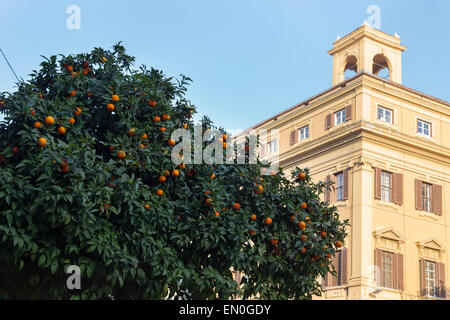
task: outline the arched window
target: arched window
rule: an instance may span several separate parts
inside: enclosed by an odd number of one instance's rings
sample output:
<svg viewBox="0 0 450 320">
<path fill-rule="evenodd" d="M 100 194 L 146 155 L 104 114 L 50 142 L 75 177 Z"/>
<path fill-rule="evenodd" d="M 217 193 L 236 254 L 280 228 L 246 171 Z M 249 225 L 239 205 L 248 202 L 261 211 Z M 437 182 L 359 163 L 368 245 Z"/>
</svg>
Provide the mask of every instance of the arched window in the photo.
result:
<svg viewBox="0 0 450 320">
<path fill-rule="evenodd" d="M 348 79 L 356 75 L 357 73 L 357 59 L 355 56 L 351 55 L 346 58 L 346 62 L 344 70 L 345 79 Z"/>
<path fill-rule="evenodd" d="M 373 61 L 373 68 L 372 73 L 386 79 L 390 79 L 390 72 L 391 72 L 390 68 L 390 64 L 387 58 L 382 54 L 378 54 L 374 56 Z"/>
</svg>

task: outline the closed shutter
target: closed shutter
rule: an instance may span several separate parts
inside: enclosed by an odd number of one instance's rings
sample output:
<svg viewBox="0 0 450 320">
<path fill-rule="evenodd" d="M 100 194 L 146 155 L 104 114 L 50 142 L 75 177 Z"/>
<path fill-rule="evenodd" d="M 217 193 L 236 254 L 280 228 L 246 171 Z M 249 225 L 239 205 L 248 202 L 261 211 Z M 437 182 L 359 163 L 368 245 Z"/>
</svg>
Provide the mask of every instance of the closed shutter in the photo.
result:
<svg viewBox="0 0 450 320">
<path fill-rule="evenodd" d="M 395 173 L 393 175 L 393 180 L 395 181 L 394 188 L 394 203 L 399 204 L 397 205 L 402 205 L 403 199 L 403 174 Z"/>
<path fill-rule="evenodd" d="M 347 200 L 348 199 L 349 189 L 348 183 L 349 177 L 349 171 L 348 169 L 343 171 L 343 200 Z"/>
<path fill-rule="evenodd" d="M 423 209 L 422 204 L 422 181 L 421 181 L 417 179 L 415 181 L 415 207 L 417 210 L 421 210 Z"/>
<path fill-rule="evenodd" d="M 382 252 L 383 251 L 379 249 L 375 249 L 374 264 L 376 269 L 375 270 L 375 277 L 376 285 L 379 287 L 381 287 L 383 282 L 382 261 L 381 263 L 382 257 L 381 258 Z"/>
<path fill-rule="evenodd" d="M 381 199 L 381 169 L 379 168 L 375 168 L 375 199 Z"/>
<path fill-rule="evenodd" d="M 332 126 L 332 114 L 328 114 L 326 117 L 325 122 L 325 129 L 327 130 L 331 128 Z"/>
<path fill-rule="evenodd" d="M 336 286 L 340 285 L 341 271 L 341 258 L 342 250 L 335 252 L 335 256 L 334 259 L 332 263 L 336 272 L 336 276 L 332 276 L 331 281 L 331 286 L 335 287 Z"/>
<path fill-rule="evenodd" d="M 267 146 L 264 142 L 262 145 L 261 143 L 260 152 L 260 156 L 263 157 L 265 156 Z"/>
<path fill-rule="evenodd" d="M 347 278 L 348 272 L 347 267 L 348 269 L 348 263 L 347 261 L 348 257 L 347 248 L 344 248 L 340 251 L 342 251 L 341 264 L 341 285 L 347 284 L 348 283 Z"/>
<path fill-rule="evenodd" d="M 433 203 L 432 208 L 433 208 L 433 212 L 438 215 L 442 215 L 442 186 L 438 185 L 433 185 L 432 194 L 432 199 Z"/>
<path fill-rule="evenodd" d="M 420 293 L 423 297 L 424 296 L 426 295 L 425 288 L 425 261 L 424 259 L 420 259 L 419 262 L 420 284 Z"/>
<path fill-rule="evenodd" d="M 345 121 L 348 121 L 352 119 L 352 105 L 350 105 L 345 108 Z"/>
<path fill-rule="evenodd" d="M 331 196 L 331 192 L 330 190 L 326 190 L 325 193 L 325 197 L 324 201 L 329 202 L 330 202 L 331 198 L 330 200 Z M 327 175 L 326 180 L 326 182 L 329 182 L 330 180 L 330 175 Z"/>
<path fill-rule="evenodd" d="M 402 291 L 404 290 L 404 285 L 403 266 L 403 255 L 398 253 L 394 255 L 394 259 L 396 267 L 395 270 L 395 278 L 394 276 L 395 281 L 394 288 L 399 290 Z"/>
<path fill-rule="evenodd" d="M 441 298 L 445 298 L 446 296 L 445 276 L 445 267 L 444 263 L 436 263 L 436 270 L 437 268 L 436 277 L 436 282 L 437 292 L 437 296 Z"/>
<path fill-rule="evenodd" d="M 291 145 L 295 144 L 296 140 L 295 138 L 296 134 L 295 135 L 296 131 L 297 130 L 293 130 L 292 132 L 291 130 L 290 137 L 290 145 Z"/>
</svg>

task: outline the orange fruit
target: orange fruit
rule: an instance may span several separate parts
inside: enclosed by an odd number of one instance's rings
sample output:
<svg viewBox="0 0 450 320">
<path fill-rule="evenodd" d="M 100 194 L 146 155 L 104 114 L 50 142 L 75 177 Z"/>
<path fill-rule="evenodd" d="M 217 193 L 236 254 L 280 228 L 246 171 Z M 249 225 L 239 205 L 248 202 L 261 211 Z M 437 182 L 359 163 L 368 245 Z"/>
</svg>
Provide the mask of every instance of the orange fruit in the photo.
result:
<svg viewBox="0 0 450 320">
<path fill-rule="evenodd" d="M 326 232 L 325 231 L 321 231 L 320 234 L 322 237 L 326 237 Z"/>
<path fill-rule="evenodd" d="M 270 217 L 266 217 L 264 222 L 266 225 L 270 225 L 272 223 L 272 219 Z"/>
<path fill-rule="evenodd" d="M 212 192 L 208 190 L 204 192 L 205 197 L 206 196 L 210 193 Z"/>
<path fill-rule="evenodd" d="M 181 163 L 178 165 L 178 168 L 183 170 L 184 168 L 185 170 L 186 165 Z"/>
<path fill-rule="evenodd" d="M 171 173 L 167 170 L 165 170 L 164 173 L 165 176 L 169 176 L 170 174 Z"/>
<path fill-rule="evenodd" d="M 241 206 L 240 205 L 239 203 L 234 203 L 233 206 L 234 211 L 235 210 L 239 210 Z"/>
<path fill-rule="evenodd" d="M 250 230 L 250 232 L 248 232 L 252 235 L 255 235 L 256 233 L 256 231 L 254 230 Z"/>
<path fill-rule="evenodd" d="M 305 217 L 306 222 L 309 224 L 311 224 L 311 221 L 309 217 Z"/>
<path fill-rule="evenodd" d="M 222 134 L 222 138 L 225 142 L 227 139 L 227 135 L 226 134 Z"/>
<path fill-rule="evenodd" d="M 306 174 L 304 172 L 300 172 L 298 175 L 298 177 L 301 181 L 302 180 L 306 178 Z"/>
<path fill-rule="evenodd" d="M 166 177 L 164 176 L 159 176 L 158 181 L 161 182 L 165 182 L 166 181 Z"/>
<path fill-rule="evenodd" d="M 301 230 L 305 230 L 306 229 L 306 225 L 304 221 L 300 221 L 298 224 L 298 226 L 299 226 Z"/>
<path fill-rule="evenodd" d="M 120 160 L 121 159 L 125 158 L 126 154 L 123 150 L 119 150 L 121 151 L 118 151 L 117 156 Z"/>
<path fill-rule="evenodd" d="M 302 242 L 305 242 L 307 240 L 307 236 L 305 235 L 301 235 L 300 239 L 301 239 Z"/>
<path fill-rule="evenodd" d="M 306 253 L 307 249 L 306 251 L 306 248 L 302 248 L 301 253 Z"/>
<path fill-rule="evenodd" d="M 158 196 L 162 196 L 164 193 L 162 189 L 158 189 L 156 193 L 157 193 Z"/>
<path fill-rule="evenodd" d="M 141 139 L 147 139 L 148 137 L 146 133 L 144 133 L 141 137 Z"/>
<path fill-rule="evenodd" d="M 73 89 L 70 93 L 70 96 L 74 97 L 76 95 L 76 91 L 74 90 Z"/>
<path fill-rule="evenodd" d="M 92 92 L 88 92 L 87 95 L 88 97 L 92 97 L 93 95 L 93 93 Z"/>
<path fill-rule="evenodd" d="M 171 175 L 174 177 L 180 176 L 179 175 L 179 171 L 176 169 L 173 170 Z"/>
<path fill-rule="evenodd" d="M 75 119 L 73 118 L 71 118 L 67 121 L 71 124 L 74 124 L 75 123 Z"/>
<path fill-rule="evenodd" d="M 338 240 L 338 241 L 335 242 L 335 246 L 338 247 L 338 248 L 343 246 L 343 243 L 342 242 Z"/>
<path fill-rule="evenodd" d="M 133 128 L 131 128 L 128 133 L 129 136 L 134 136 L 135 134 L 135 129 Z"/>
<path fill-rule="evenodd" d="M 116 147 L 111 145 L 110 145 L 109 148 L 110 152 L 111 151 Z"/>
<path fill-rule="evenodd" d="M 159 116 L 154 116 L 153 120 L 154 122 L 158 122 L 162 120 L 161 119 Z"/>
<path fill-rule="evenodd" d="M 66 67 L 68 68 L 66 68 L 69 72 L 73 72 L 73 68 L 70 64 L 69 66 Z"/>
<path fill-rule="evenodd" d="M 175 140 L 171 139 L 169 139 L 168 142 L 169 146 L 174 146 L 175 144 Z"/>
<path fill-rule="evenodd" d="M 69 166 L 67 165 L 65 166 L 61 168 L 63 169 L 61 169 L 63 173 L 68 173 L 69 171 Z"/>
<path fill-rule="evenodd" d="M 225 142 L 223 142 L 223 148 L 226 149 L 227 147 L 227 143 Z"/>
<path fill-rule="evenodd" d="M 333 256 L 329 253 L 327 253 L 326 256 L 327 259 L 331 259 L 332 257 Z"/>
<path fill-rule="evenodd" d="M 161 133 L 164 133 L 166 129 L 165 127 L 161 127 L 160 130 Z"/>
<path fill-rule="evenodd" d="M 114 112 L 115 106 L 114 105 L 110 103 L 111 104 L 107 104 L 107 107 L 106 107 L 108 111 L 112 112 L 113 110 Z"/>
<path fill-rule="evenodd" d="M 147 210 L 151 209 L 150 208 L 150 205 L 149 204 L 145 204 L 144 208 Z"/>
<path fill-rule="evenodd" d="M 42 137 L 40 138 L 39 138 L 38 142 L 39 146 L 44 147 L 46 145 L 47 141 L 47 139 Z"/>
<path fill-rule="evenodd" d="M 42 123 L 38 121 L 37 120 L 34 124 L 34 126 L 36 129 L 40 129 L 42 125 Z"/>
<path fill-rule="evenodd" d="M 54 118 L 51 116 L 47 116 L 45 119 L 45 124 L 49 126 L 54 124 L 55 122 Z"/>
<path fill-rule="evenodd" d="M 270 241 L 272 245 L 277 245 L 278 244 L 278 240 L 276 239 L 271 239 Z"/>
<path fill-rule="evenodd" d="M 79 116 L 82 112 L 81 108 L 77 107 L 76 106 L 76 111 L 75 109 L 74 114 L 78 116 L 78 114 Z"/>
<path fill-rule="evenodd" d="M 258 219 L 257 218 L 256 214 L 252 214 L 250 218 L 250 220 L 254 221 L 254 220 Z"/>
<path fill-rule="evenodd" d="M 89 71 L 87 69 L 83 69 L 82 71 L 83 75 L 86 75 L 84 76 L 88 75 Z"/>
<path fill-rule="evenodd" d="M 300 207 L 302 209 L 306 209 L 307 208 L 307 204 L 304 202 L 303 202 Z"/>
<path fill-rule="evenodd" d="M 207 205 L 211 205 L 211 204 L 213 200 L 211 198 L 207 198 L 206 200 L 205 198 L 205 202 Z"/>
<path fill-rule="evenodd" d="M 264 190 L 263 186 L 259 185 L 257 185 L 256 188 L 255 192 L 259 194 L 261 194 Z"/>
<path fill-rule="evenodd" d="M 157 103 L 155 100 L 149 100 L 148 103 L 149 106 L 155 107 Z"/>
<path fill-rule="evenodd" d="M 2 99 L 2 101 L 0 101 L 0 107 L 3 107 L 5 103 Z"/>
<path fill-rule="evenodd" d="M 119 101 L 120 97 L 119 99 L 119 96 L 114 94 L 113 96 L 112 94 L 112 100 L 116 102 Z"/>
<path fill-rule="evenodd" d="M 63 135 L 66 133 L 66 129 L 64 127 L 60 126 L 57 130 L 58 134 Z"/>
<path fill-rule="evenodd" d="M 13 151 L 14 154 L 18 154 L 20 150 L 19 147 L 15 146 L 17 147 L 14 147 L 12 151 Z"/>
<path fill-rule="evenodd" d="M 215 211 L 215 214 L 218 218 L 220 215 L 221 214 L 217 211 Z"/>
<path fill-rule="evenodd" d="M 295 217 L 293 214 L 290 218 L 290 219 L 293 223 L 295 221 Z"/>
<path fill-rule="evenodd" d="M 34 108 L 30 108 L 31 114 L 31 115 L 35 115 L 35 111 Z"/>
<path fill-rule="evenodd" d="M 187 129 L 189 127 L 187 126 L 189 125 L 185 124 L 183 125 L 184 129 Z"/>
</svg>

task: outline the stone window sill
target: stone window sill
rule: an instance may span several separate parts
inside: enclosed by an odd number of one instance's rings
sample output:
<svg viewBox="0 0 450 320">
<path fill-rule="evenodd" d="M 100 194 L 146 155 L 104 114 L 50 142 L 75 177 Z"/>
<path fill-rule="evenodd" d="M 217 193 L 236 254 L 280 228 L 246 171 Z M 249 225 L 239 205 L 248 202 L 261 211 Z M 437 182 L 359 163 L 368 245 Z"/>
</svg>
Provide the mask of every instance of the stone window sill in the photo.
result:
<svg viewBox="0 0 450 320">
<path fill-rule="evenodd" d="M 399 205 L 398 205 L 394 203 L 389 201 L 379 200 L 377 201 L 377 205 L 382 206 L 388 207 L 392 209 L 397 210 L 397 209 Z"/>
<path fill-rule="evenodd" d="M 429 218 L 435 221 L 438 221 L 440 216 L 437 215 L 433 213 L 425 211 L 421 210 L 423 211 L 418 211 L 419 216 Z"/>
</svg>

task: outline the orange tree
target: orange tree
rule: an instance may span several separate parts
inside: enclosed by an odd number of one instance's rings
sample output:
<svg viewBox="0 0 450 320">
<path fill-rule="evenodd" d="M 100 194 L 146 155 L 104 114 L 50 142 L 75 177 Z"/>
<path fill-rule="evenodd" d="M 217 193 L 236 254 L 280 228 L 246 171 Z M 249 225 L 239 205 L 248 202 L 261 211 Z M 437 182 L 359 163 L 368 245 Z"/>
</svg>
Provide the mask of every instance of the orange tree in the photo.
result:
<svg viewBox="0 0 450 320">
<path fill-rule="evenodd" d="M 0 94 L 0 107 L 5 119 L 0 126 L 0 254 L 0 298 L 52 299 L 67 298 L 96 299 L 156 299 L 178 297 L 189 299 L 227 299 L 237 294 L 244 297 L 258 296 L 264 299 L 310 298 L 314 294 L 321 294 L 317 278 L 332 270 L 331 259 L 344 240 L 347 221 L 340 221 L 335 208 L 320 200 L 320 195 L 331 186 L 324 182 L 312 183 L 307 169 L 296 169 L 288 179 L 281 171 L 265 176 L 260 174 L 263 163 L 239 165 L 174 164 L 171 159 L 172 142 L 171 133 L 178 128 L 194 129 L 192 115 L 196 110 L 184 96 L 190 79 L 182 76 L 177 81 L 154 69 L 133 69 L 134 58 L 127 55 L 123 47 L 118 44 L 108 51 L 97 47 L 91 53 L 46 58 L 27 82 L 19 83 L 16 92 Z M 81 290 L 69 290 L 66 286 L 68 265 L 81 267 Z M 230 269 L 241 271 L 245 276 L 238 289 Z M 205 117 L 200 123 L 204 130 L 215 126 Z M 219 143 L 227 142 L 225 135 Z"/>
</svg>

